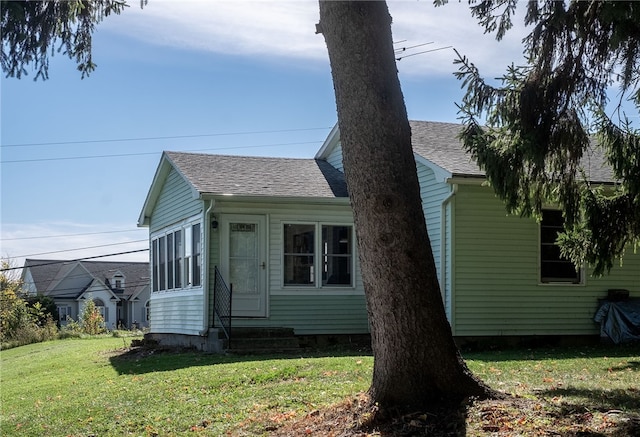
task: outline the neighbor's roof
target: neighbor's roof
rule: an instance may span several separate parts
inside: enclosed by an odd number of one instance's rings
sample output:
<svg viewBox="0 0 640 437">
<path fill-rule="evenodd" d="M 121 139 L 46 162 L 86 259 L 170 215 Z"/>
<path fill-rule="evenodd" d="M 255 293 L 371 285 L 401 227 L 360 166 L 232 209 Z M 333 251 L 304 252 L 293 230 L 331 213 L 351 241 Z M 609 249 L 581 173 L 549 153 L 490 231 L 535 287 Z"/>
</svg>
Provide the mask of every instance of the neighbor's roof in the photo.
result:
<svg viewBox="0 0 640 437">
<path fill-rule="evenodd" d="M 106 282 L 105 280 L 111 280 L 115 273 L 120 272 L 125 276 L 123 296 L 128 296 L 134 294 L 142 287 L 148 286 L 150 282 L 149 262 L 88 261 L 62 260 L 44 259 L 25 259 L 24 268 L 29 268 L 37 290 L 40 295 L 48 290 L 53 285 L 53 282 L 63 279 L 77 263 L 81 264 L 89 273 L 94 278 Z"/>
<path fill-rule="evenodd" d="M 415 153 L 446 171 L 450 173 L 452 177 L 475 177 L 484 178 L 485 174 L 478 166 L 469 153 L 464 150 L 462 143 L 458 137 L 464 125 L 459 124 L 422 121 L 410 121 L 413 148 Z M 589 180 L 595 183 L 611 183 L 615 180 L 611 169 L 607 164 L 602 148 L 594 145 L 583 158 L 582 165 Z"/>
<path fill-rule="evenodd" d="M 174 166 L 200 194 L 278 197 L 303 197 L 324 198 L 347 197 L 346 182 L 342 173 L 323 160 L 219 155 L 172 152 L 165 152 L 166 157 L 172 162 Z"/>
</svg>

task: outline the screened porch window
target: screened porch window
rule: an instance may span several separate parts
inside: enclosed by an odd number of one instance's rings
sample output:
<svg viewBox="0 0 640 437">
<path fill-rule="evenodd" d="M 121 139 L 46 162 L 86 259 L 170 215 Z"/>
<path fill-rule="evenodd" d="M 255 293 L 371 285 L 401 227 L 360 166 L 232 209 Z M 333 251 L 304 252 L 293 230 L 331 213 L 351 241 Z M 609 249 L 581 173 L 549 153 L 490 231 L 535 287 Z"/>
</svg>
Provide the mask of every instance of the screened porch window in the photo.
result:
<svg viewBox="0 0 640 437">
<path fill-rule="evenodd" d="M 540 271 L 542 283 L 564 283 L 579 284 L 581 281 L 581 270 L 576 268 L 572 262 L 566 259 L 561 256 L 560 249 L 556 242 L 559 233 L 564 230 L 564 220 L 562 216 L 562 212 L 558 210 L 542 210 L 542 220 L 540 224 Z"/>
<path fill-rule="evenodd" d="M 201 263 L 202 239 L 200 223 L 192 223 L 176 229 L 167 230 L 164 234 L 153 238 L 151 243 L 152 279 L 152 288 L 153 292 L 180 289 L 189 286 L 200 286 L 202 272 Z"/>
</svg>

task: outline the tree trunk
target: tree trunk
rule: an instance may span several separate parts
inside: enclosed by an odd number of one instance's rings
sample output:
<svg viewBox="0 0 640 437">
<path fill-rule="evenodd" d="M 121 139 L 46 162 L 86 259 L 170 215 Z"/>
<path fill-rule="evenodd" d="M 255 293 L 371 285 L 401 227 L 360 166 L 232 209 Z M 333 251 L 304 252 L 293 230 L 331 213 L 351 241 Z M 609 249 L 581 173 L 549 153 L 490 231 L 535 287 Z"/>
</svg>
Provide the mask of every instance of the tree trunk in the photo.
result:
<svg viewBox="0 0 640 437">
<path fill-rule="evenodd" d="M 428 408 L 446 402 L 458 403 L 469 396 L 485 397 L 492 392 L 469 372 L 456 347 L 445 314 L 421 203 L 417 173 L 411 143 L 411 132 L 396 68 L 391 32 L 391 19 L 385 1 L 328 1 L 320 0 L 320 21 L 317 32 L 323 33 L 328 49 L 335 91 L 345 174 L 352 206 L 372 336 L 372 345 L 375 359 L 370 397 L 383 408 L 408 406 Z"/>
</svg>

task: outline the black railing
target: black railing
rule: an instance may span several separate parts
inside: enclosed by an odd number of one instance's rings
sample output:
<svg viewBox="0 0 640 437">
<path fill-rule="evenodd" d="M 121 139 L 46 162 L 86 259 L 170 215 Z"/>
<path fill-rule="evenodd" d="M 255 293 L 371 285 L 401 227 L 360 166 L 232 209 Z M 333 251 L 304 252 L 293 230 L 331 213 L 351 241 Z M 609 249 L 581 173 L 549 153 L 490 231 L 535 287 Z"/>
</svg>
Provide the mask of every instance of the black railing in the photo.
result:
<svg viewBox="0 0 640 437">
<path fill-rule="evenodd" d="M 228 287 L 216 265 L 215 269 L 213 301 L 214 303 L 214 327 L 220 327 L 227 339 L 227 348 L 230 348 L 231 344 L 231 320 L 232 298 L 232 284 Z"/>
</svg>

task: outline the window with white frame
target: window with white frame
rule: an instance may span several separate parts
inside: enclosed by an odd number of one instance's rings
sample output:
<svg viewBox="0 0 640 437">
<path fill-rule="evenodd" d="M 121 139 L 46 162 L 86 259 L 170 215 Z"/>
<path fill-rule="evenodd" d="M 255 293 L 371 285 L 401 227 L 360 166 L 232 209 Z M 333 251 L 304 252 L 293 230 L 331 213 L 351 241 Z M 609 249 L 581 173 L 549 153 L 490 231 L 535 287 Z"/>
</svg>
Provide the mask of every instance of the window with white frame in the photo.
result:
<svg viewBox="0 0 640 437">
<path fill-rule="evenodd" d="M 143 312 L 143 318 L 144 322 L 149 322 L 150 320 L 150 302 L 151 301 L 147 300 L 144 307 Z"/>
<path fill-rule="evenodd" d="M 58 313 L 58 318 L 59 322 L 67 322 L 71 317 L 71 307 L 69 306 L 59 306 L 57 307 Z"/>
<path fill-rule="evenodd" d="M 540 223 L 540 279 L 542 283 L 562 283 L 579 284 L 581 281 L 581 270 L 576 268 L 574 264 L 569 260 L 561 256 L 560 249 L 556 242 L 559 233 L 564 230 L 564 220 L 562 216 L 562 211 L 548 209 L 542 211 L 542 220 Z"/>
<path fill-rule="evenodd" d="M 123 289 L 124 287 L 124 282 L 125 278 L 123 277 L 125 276 L 120 273 L 118 273 L 113 276 L 112 280 L 113 288 L 116 289 Z"/>
<path fill-rule="evenodd" d="M 353 285 L 353 227 L 349 225 L 337 225 L 314 223 L 292 224 L 284 224 L 283 235 L 283 270 L 284 286 L 348 287 Z"/>
<path fill-rule="evenodd" d="M 190 223 L 183 226 L 168 229 L 163 233 L 152 238 L 151 244 L 152 280 L 152 288 L 154 292 L 180 289 L 200 286 L 202 273 L 201 262 L 202 256 L 201 227 L 199 223 Z"/>
</svg>

